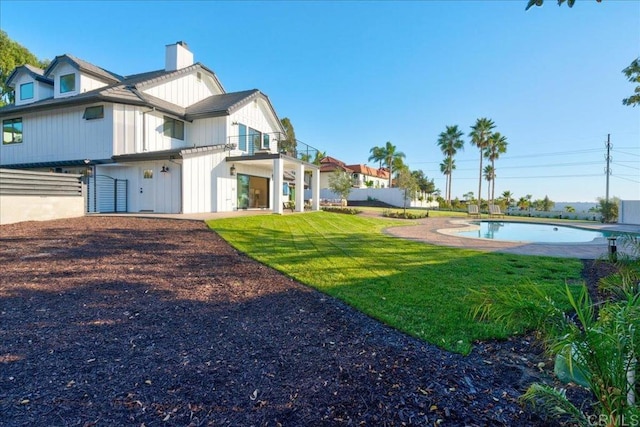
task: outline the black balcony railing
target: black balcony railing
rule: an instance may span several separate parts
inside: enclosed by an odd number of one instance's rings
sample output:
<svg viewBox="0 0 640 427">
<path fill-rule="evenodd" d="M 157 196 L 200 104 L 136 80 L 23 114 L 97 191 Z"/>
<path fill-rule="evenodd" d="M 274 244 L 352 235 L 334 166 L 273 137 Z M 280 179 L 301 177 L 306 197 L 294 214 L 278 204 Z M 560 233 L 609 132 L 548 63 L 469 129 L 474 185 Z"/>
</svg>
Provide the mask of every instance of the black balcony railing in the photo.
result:
<svg viewBox="0 0 640 427">
<path fill-rule="evenodd" d="M 251 131 L 246 135 L 231 136 L 227 138 L 230 145 L 251 155 L 272 151 L 276 147 L 279 152 L 309 163 L 319 163 L 322 153 L 317 149 L 298 140 L 292 143 L 286 140 L 286 136 L 282 133 L 263 133 Z"/>
</svg>

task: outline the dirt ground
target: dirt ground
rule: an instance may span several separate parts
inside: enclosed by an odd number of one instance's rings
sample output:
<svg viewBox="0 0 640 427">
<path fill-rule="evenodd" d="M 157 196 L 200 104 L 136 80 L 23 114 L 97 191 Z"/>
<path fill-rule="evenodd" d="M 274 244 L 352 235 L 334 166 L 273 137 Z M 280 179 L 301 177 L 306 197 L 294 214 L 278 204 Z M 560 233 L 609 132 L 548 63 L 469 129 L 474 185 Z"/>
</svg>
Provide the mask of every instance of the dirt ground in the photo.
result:
<svg viewBox="0 0 640 427">
<path fill-rule="evenodd" d="M 548 362 L 528 336 L 501 342 L 479 343 L 468 357 L 452 354 L 387 327 L 332 298 L 304 286 L 234 250 L 201 222 L 123 217 L 86 217 L 57 221 L 23 223 L 0 226 L 0 425 L 15 426 L 328 426 L 354 425 L 363 426 L 440 425 L 458 426 L 517 425 L 545 425 L 544 421 L 521 407 L 517 399 L 532 381 L 550 381 Z M 584 271 L 593 282 L 598 276 L 597 268 Z"/>
</svg>

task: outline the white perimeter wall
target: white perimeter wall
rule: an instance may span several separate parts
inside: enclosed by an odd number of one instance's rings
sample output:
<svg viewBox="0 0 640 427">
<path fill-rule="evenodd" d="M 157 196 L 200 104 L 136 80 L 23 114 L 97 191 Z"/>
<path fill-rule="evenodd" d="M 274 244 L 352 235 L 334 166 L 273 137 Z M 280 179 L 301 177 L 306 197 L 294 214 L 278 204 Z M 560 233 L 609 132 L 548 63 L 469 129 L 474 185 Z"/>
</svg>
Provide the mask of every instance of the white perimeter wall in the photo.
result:
<svg viewBox="0 0 640 427">
<path fill-rule="evenodd" d="M 41 221 L 57 219 L 79 217 L 84 216 L 84 198 L 75 196 L 18 196 L 2 195 L 0 198 L 0 225 L 15 223 L 25 221 Z"/>
<path fill-rule="evenodd" d="M 627 224 L 640 225 L 640 200 L 621 200 L 619 208 L 619 215 L 618 222 L 622 224 Z"/>
<path fill-rule="evenodd" d="M 377 200 L 393 206 L 404 207 L 404 191 L 398 188 L 379 188 L 381 189 L 370 188 L 362 189 L 354 188 L 351 192 L 347 200 L 350 201 L 358 201 Z M 438 208 L 438 202 L 432 202 L 413 200 L 407 202 L 407 207 L 426 208 Z M 320 199 L 335 200 L 340 198 L 338 195 L 329 189 L 320 189 Z M 311 190 L 305 190 L 305 199 L 311 199 Z"/>
</svg>

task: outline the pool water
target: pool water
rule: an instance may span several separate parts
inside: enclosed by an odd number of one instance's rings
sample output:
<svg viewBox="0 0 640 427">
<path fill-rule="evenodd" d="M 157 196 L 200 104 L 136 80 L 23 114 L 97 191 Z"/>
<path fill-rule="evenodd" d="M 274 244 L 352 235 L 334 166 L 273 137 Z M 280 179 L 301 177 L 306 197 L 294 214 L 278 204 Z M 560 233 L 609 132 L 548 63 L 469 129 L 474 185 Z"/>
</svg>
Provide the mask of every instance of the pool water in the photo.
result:
<svg viewBox="0 0 640 427">
<path fill-rule="evenodd" d="M 463 237 L 469 237 L 511 241 L 521 241 L 539 243 L 571 243 L 590 242 L 597 238 L 605 238 L 611 236 L 612 233 L 548 224 L 507 222 L 488 221 L 476 222 L 470 223 L 479 227 L 479 229 L 471 231 L 462 231 L 457 234 Z"/>
</svg>

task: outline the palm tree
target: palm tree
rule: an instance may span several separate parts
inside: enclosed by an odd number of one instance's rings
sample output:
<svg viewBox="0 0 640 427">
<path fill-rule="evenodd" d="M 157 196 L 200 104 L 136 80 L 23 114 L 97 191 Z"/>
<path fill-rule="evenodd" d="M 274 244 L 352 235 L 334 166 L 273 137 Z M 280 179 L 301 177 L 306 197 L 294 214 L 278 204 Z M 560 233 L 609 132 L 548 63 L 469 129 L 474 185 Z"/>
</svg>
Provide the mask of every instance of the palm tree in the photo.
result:
<svg viewBox="0 0 640 427">
<path fill-rule="evenodd" d="M 384 165 L 388 168 L 389 174 L 389 188 L 392 187 L 392 173 L 394 169 L 394 166 L 398 165 L 398 159 L 405 159 L 405 154 L 399 151 L 397 151 L 397 147 L 389 141 L 387 141 L 384 147 L 380 147 L 382 151 L 383 155 L 383 161 Z"/>
<path fill-rule="evenodd" d="M 323 159 L 327 156 L 326 151 L 322 152 L 318 151 L 316 151 L 315 156 L 312 164 L 319 165 L 321 164 L 321 160 Z"/>
<path fill-rule="evenodd" d="M 505 153 L 508 145 L 506 137 L 500 134 L 500 132 L 495 132 L 490 136 L 486 147 L 484 153 L 484 157 L 490 160 L 494 175 L 494 179 L 492 180 L 491 197 L 490 196 L 492 205 L 495 197 L 495 160 L 499 158 L 500 154 Z"/>
<path fill-rule="evenodd" d="M 481 192 L 483 168 L 482 166 L 483 154 L 488 144 L 489 139 L 492 134 L 492 130 L 495 126 L 494 122 L 487 118 L 479 118 L 471 128 L 472 130 L 469 135 L 471 138 L 471 144 L 477 146 L 480 152 L 479 180 L 478 197 L 479 205 L 481 202 Z"/>
<path fill-rule="evenodd" d="M 509 208 L 511 204 L 512 198 L 513 200 L 513 195 L 511 191 L 507 190 L 506 190 L 502 193 L 502 197 L 505 199 L 506 205 L 506 207 Z"/>
<path fill-rule="evenodd" d="M 368 161 L 372 161 L 380 163 L 379 164 L 379 169 L 383 168 L 382 167 L 382 164 L 384 160 L 384 156 L 383 147 L 373 146 L 370 150 L 371 155 L 369 156 Z"/>
<path fill-rule="evenodd" d="M 445 175 L 446 179 L 446 198 L 447 204 L 451 205 L 451 177 L 452 171 L 456 168 L 455 164 L 455 160 L 451 157 L 446 157 L 440 165 L 440 171 Z"/>
<path fill-rule="evenodd" d="M 521 211 L 526 209 L 529 205 L 529 202 L 526 197 L 523 196 L 518 199 L 517 204 L 518 207 Z"/>
<path fill-rule="evenodd" d="M 455 167 L 453 159 L 458 150 L 464 149 L 464 142 L 462 138 L 463 132 L 459 130 L 457 125 L 446 126 L 446 130 L 440 134 L 437 143 L 442 152 L 446 156 L 441 166 L 441 171 L 446 177 L 447 194 L 446 196 L 448 204 L 451 202 L 451 172 Z M 442 165 L 446 165 L 443 169 Z"/>
<path fill-rule="evenodd" d="M 491 204 L 493 204 L 493 199 L 490 194 L 491 190 L 491 185 L 492 183 L 495 179 L 495 170 L 494 170 L 492 165 L 486 165 L 483 171 L 485 179 L 488 181 L 488 186 L 487 190 L 488 194 L 488 200 L 491 200 Z"/>
</svg>

